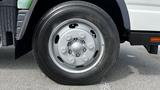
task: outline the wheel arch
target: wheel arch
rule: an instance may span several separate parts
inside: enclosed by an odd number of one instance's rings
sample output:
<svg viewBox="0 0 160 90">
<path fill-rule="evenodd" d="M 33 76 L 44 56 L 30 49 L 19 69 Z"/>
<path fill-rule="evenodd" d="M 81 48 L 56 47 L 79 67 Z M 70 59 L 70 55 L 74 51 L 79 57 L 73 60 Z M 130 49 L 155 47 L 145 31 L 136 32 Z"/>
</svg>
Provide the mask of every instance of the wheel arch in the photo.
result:
<svg viewBox="0 0 160 90">
<path fill-rule="evenodd" d="M 69 0 L 38 0 L 34 0 L 37 1 L 29 21 L 24 23 L 27 24 L 27 29 L 25 29 L 23 30 L 24 34 L 22 38 L 22 39 L 16 41 L 16 51 L 15 49 L 16 55 L 15 53 L 16 57 L 17 58 L 23 55 L 31 50 L 32 50 L 32 39 L 36 26 L 40 19 L 44 14 L 45 13 L 54 6 L 61 3 Z M 129 16 L 126 5 L 124 1 L 125 0 L 104 0 L 100 2 L 97 0 L 83 0 L 92 3 L 102 8 L 103 9 L 110 15 L 117 26 L 120 35 L 121 41 L 123 41 L 127 39 L 127 35 L 126 34 L 128 33 L 127 30 L 130 30 L 130 23 Z M 43 7 L 45 4 L 45 8 Z M 37 14 L 38 12 L 38 16 Z"/>
</svg>

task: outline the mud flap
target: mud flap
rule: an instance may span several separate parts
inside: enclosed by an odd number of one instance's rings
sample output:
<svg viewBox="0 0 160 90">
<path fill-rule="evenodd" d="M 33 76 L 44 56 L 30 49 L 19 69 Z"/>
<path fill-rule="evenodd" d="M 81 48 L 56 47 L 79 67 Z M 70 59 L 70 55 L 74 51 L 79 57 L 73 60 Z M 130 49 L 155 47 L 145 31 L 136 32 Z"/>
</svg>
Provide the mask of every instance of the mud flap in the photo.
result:
<svg viewBox="0 0 160 90">
<path fill-rule="evenodd" d="M 0 0 L 0 35 L 1 45 L 4 46 L 13 45 L 14 43 L 14 37 L 16 29 L 16 23 L 17 13 L 17 9 L 16 4 L 17 0 Z"/>
<path fill-rule="evenodd" d="M 144 46 L 149 53 L 152 54 L 158 54 L 158 45 L 144 45 Z"/>
</svg>

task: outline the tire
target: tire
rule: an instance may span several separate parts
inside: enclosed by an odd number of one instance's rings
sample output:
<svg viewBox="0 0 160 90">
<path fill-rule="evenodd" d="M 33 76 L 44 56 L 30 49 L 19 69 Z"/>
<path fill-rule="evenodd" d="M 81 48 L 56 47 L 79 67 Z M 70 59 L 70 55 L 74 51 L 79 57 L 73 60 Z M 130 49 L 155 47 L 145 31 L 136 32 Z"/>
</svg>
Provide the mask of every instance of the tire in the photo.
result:
<svg viewBox="0 0 160 90">
<path fill-rule="evenodd" d="M 48 11 L 41 20 L 39 24 L 38 23 L 37 31 L 34 36 L 33 45 L 34 56 L 36 57 L 38 64 L 43 72 L 50 78 L 55 81 L 62 84 L 73 85 L 84 85 L 95 84 L 99 82 L 103 79 L 103 77 L 115 62 L 118 56 L 119 52 L 120 43 L 118 31 L 115 24 L 112 19 L 107 13 L 97 6 L 87 2 L 81 1 L 70 1 L 61 4 Z M 71 69 L 70 70 L 70 66 L 66 66 L 69 64 L 67 62 L 67 65 L 61 62 L 60 64 L 54 63 L 56 62 L 60 63 L 59 62 L 56 56 L 52 55 L 58 52 L 54 52 L 53 48 L 49 48 L 49 47 L 54 45 L 50 44 L 49 43 L 51 39 L 52 41 L 51 36 L 55 37 L 58 30 L 56 29 L 60 24 L 64 22 L 68 22 L 67 20 L 75 21 L 78 19 L 84 21 L 89 22 L 96 26 L 98 31 L 96 32 L 100 32 L 97 36 L 98 39 L 93 42 L 104 42 L 104 46 L 101 46 L 102 44 L 96 44 L 101 45 L 98 47 L 101 53 L 96 56 L 102 58 L 94 58 L 91 63 L 87 64 L 89 66 L 84 66 L 83 69 L 78 69 L 74 67 L 75 63 L 71 62 L 73 65 Z M 72 24 L 70 28 L 76 28 L 74 27 L 78 24 Z M 95 62 L 97 62 L 94 67 L 88 69 Z M 62 67 L 66 68 L 66 70 L 62 69 L 59 65 L 62 63 Z M 77 50 L 81 51 L 81 49 L 77 49 L 76 53 L 79 51 Z M 80 31 L 75 32 L 76 34 L 82 30 L 78 30 Z M 84 69 L 87 71 L 80 72 Z M 74 72 L 70 72 L 73 68 Z M 74 48 L 72 43 L 71 49 L 72 48 Z M 51 54 L 52 49 L 54 53 Z M 88 39 L 91 36 L 87 36 Z M 77 40 L 73 43 L 77 42 L 79 43 Z M 82 45 L 78 46 L 82 48 Z M 69 56 L 73 58 L 73 55 Z M 59 38 L 61 38 L 63 42 L 63 40 L 60 36 Z M 86 55 L 88 59 L 89 56 Z M 88 60 L 85 64 L 89 62 Z M 87 24 L 89 28 L 89 26 L 87 23 L 86 26 Z M 77 58 L 73 60 L 75 60 L 78 58 L 76 57 Z M 58 31 L 61 32 L 61 30 Z M 63 31 L 66 32 L 68 31 Z M 99 60 L 98 62 L 96 61 Z"/>
</svg>

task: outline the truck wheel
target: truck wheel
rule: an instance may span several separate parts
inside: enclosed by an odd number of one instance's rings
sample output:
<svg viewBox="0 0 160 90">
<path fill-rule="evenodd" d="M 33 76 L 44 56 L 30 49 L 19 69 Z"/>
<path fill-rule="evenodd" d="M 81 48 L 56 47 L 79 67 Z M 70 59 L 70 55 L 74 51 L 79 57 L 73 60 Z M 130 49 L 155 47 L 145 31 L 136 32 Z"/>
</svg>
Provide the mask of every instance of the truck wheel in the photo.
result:
<svg viewBox="0 0 160 90">
<path fill-rule="evenodd" d="M 111 17 L 104 11 L 100 8 L 90 3 L 82 1 L 70 1 L 61 4 L 52 9 L 47 13 L 45 15 L 40 22 L 38 26 L 37 31 L 34 38 L 33 50 L 36 58 L 41 69 L 45 74 L 53 80 L 62 84 L 75 85 L 97 84 L 103 77 L 109 69 L 115 62 L 118 56 L 120 43 L 119 36 L 116 26 L 113 21 Z"/>
</svg>

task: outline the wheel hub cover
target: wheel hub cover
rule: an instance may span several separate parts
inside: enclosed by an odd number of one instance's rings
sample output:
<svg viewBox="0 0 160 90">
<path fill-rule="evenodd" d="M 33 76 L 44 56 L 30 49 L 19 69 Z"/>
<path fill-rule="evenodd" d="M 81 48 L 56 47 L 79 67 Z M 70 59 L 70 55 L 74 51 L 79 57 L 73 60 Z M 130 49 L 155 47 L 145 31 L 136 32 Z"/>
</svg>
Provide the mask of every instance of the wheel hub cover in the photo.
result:
<svg viewBox="0 0 160 90">
<path fill-rule="evenodd" d="M 95 52 L 95 43 L 93 38 L 91 34 L 88 32 L 84 30 L 78 29 L 74 29 L 72 30 L 67 30 L 67 32 L 63 33 L 60 38 L 58 45 L 58 50 L 61 57 L 65 62 L 71 65 L 77 66 L 79 65 L 83 65 L 89 61 L 90 60 L 91 60 Z"/>
<path fill-rule="evenodd" d="M 71 51 L 75 54 L 81 54 L 83 52 L 83 48 L 84 48 L 82 43 L 81 43 L 78 41 L 74 42 L 70 47 Z"/>
</svg>

